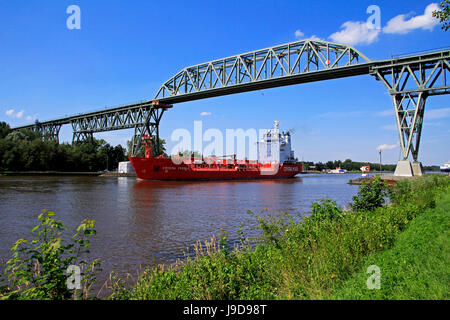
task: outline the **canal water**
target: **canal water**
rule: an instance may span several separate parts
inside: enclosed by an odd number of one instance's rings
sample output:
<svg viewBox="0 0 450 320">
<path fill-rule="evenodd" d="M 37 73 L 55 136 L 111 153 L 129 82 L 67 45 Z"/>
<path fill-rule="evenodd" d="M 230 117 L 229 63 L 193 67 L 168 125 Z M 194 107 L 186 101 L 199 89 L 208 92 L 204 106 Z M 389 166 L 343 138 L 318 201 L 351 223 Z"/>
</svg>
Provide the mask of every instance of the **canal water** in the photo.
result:
<svg viewBox="0 0 450 320">
<path fill-rule="evenodd" d="M 256 231 L 249 226 L 255 225 L 255 217 L 246 213 L 248 209 L 258 215 L 287 211 L 291 213 L 308 214 L 314 201 L 328 197 L 334 200 L 341 206 L 348 206 L 359 187 L 347 184 L 348 180 L 358 178 L 362 174 L 305 174 L 296 178 L 284 180 L 210 182 L 181 182 L 139 181 L 134 178 L 78 177 L 0 177 L 0 257 L 10 259 L 10 248 L 18 238 L 31 239 L 30 229 L 38 223 L 37 216 L 45 209 L 56 212 L 56 216 L 72 232 L 83 219 L 94 219 L 97 234 L 92 240 L 90 257 L 99 257 L 104 261 L 99 283 L 103 283 L 113 269 L 120 275 L 129 273 L 135 276 L 141 265 L 147 266 L 157 263 L 171 264 L 178 258 L 183 258 L 195 242 L 207 240 L 225 230 L 231 240 L 238 238 L 236 232 L 241 225 L 251 237 Z"/>
</svg>

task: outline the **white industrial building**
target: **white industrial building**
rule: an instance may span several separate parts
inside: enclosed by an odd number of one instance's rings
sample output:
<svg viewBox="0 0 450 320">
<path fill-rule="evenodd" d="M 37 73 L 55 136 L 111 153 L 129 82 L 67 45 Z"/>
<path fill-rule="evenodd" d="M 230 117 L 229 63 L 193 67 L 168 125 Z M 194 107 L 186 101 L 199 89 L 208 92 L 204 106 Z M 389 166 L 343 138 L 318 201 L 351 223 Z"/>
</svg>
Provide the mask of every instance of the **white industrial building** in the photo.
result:
<svg viewBox="0 0 450 320">
<path fill-rule="evenodd" d="M 121 174 L 135 174 L 135 172 L 133 166 L 132 166 L 130 161 L 125 161 L 127 162 L 119 162 L 118 169 L 118 173 Z"/>
</svg>

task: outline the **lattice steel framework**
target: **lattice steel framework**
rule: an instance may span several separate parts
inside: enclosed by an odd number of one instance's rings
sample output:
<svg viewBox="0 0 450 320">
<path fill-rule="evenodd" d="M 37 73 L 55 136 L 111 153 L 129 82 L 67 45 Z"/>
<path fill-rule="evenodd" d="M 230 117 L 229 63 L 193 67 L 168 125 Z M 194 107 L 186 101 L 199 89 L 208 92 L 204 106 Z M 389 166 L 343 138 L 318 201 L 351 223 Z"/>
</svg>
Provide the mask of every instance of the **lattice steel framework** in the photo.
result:
<svg viewBox="0 0 450 320">
<path fill-rule="evenodd" d="M 154 149 L 156 153 L 159 149 L 159 124 L 165 110 L 173 106 L 163 104 L 156 101 L 150 101 L 137 104 L 126 106 L 59 119 L 40 123 L 38 121 L 32 125 L 16 128 L 13 130 L 25 129 L 29 129 L 40 133 L 44 136 L 58 141 L 58 138 L 61 127 L 65 124 L 71 124 L 73 131 L 72 143 L 78 143 L 86 141 L 92 141 L 94 133 L 134 128 L 134 135 L 132 138 L 132 153 L 133 155 L 140 150 L 142 135 L 148 135 L 156 137 L 155 141 L 156 145 Z"/>
<path fill-rule="evenodd" d="M 156 103 L 152 103 L 139 105 L 131 108 L 100 112 L 84 116 L 75 117 L 70 120 L 73 130 L 73 143 L 77 143 L 85 140 L 92 139 L 94 133 L 100 132 L 134 128 L 135 132 L 132 141 L 132 154 L 134 155 L 140 148 L 142 136 L 146 134 L 151 136 L 155 135 L 158 139 L 155 139 L 157 144 L 159 143 L 159 124 L 164 111 L 173 106 L 160 104 Z M 159 148 L 154 149 L 159 151 Z"/>
<path fill-rule="evenodd" d="M 428 97 L 433 95 L 450 94 L 450 84 L 447 79 L 450 75 L 450 51 L 446 50 L 437 53 L 425 54 L 418 56 L 395 59 L 389 61 L 377 63 L 371 67 L 371 74 L 375 76 L 387 87 L 392 98 L 396 120 L 403 160 L 407 160 L 410 152 L 414 161 L 417 161 L 421 137 L 425 105 Z"/>
<path fill-rule="evenodd" d="M 156 136 L 155 142 L 159 143 L 159 123 L 164 112 L 171 104 L 242 92 L 323 80 L 367 74 L 372 74 L 388 88 L 393 101 L 403 158 L 407 159 L 410 152 L 417 162 L 426 98 L 433 95 L 450 93 L 447 81 L 449 70 L 449 50 L 381 61 L 371 61 L 351 46 L 312 39 L 306 39 L 208 62 L 185 68 L 165 82 L 160 88 L 153 100 L 125 106 L 15 128 L 15 130 L 25 128 L 41 131 L 57 139 L 61 126 L 70 123 L 74 131 L 73 143 L 92 139 L 95 132 L 134 128 L 135 130 L 132 140 L 132 154 L 135 155 L 141 148 L 142 135 Z M 159 150 L 159 146 L 155 146 L 154 150 Z"/>
<path fill-rule="evenodd" d="M 173 103 L 209 97 L 286 85 L 368 73 L 370 60 L 354 48 L 349 46 L 330 42 L 307 39 L 237 55 L 185 68 L 164 83 L 156 94 L 155 98 L 166 103 Z"/>
<path fill-rule="evenodd" d="M 44 125 L 36 121 L 34 125 L 31 128 L 32 131 L 39 132 L 41 135 L 47 139 L 55 140 L 55 141 L 59 142 L 59 133 L 62 126 L 62 124 L 57 122 L 51 123 L 46 124 Z"/>
</svg>

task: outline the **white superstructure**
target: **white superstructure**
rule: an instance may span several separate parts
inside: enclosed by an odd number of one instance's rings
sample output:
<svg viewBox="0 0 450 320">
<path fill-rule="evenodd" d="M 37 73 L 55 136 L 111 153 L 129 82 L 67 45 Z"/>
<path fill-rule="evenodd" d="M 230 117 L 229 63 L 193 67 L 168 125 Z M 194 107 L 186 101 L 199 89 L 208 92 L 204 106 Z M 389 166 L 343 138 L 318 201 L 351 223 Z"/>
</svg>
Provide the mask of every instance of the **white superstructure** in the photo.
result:
<svg viewBox="0 0 450 320">
<path fill-rule="evenodd" d="M 257 144 L 258 156 L 258 162 L 263 163 L 279 163 L 292 162 L 296 161 L 294 155 L 294 151 L 291 150 L 291 136 L 289 132 L 279 132 L 279 121 L 275 120 L 274 123 L 274 128 L 268 130 L 268 131 Z"/>
</svg>

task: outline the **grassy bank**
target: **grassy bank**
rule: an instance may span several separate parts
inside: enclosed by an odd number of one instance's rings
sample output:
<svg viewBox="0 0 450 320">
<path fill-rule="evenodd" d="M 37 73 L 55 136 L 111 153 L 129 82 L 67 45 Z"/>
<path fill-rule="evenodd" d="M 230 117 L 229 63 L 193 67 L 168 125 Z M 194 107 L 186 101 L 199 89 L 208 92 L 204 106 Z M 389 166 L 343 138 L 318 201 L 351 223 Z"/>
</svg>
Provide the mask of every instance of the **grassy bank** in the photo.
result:
<svg viewBox="0 0 450 320">
<path fill-rule="evenodd" d="M 450 248 L 449 244 L 450 232 L 450 193 L 446 193 L 438 203 L 436 208 L 428 209 L 413 220 L 408 228 L 400 234 L 392 248 L 378 254 L 370 256 L 363 265 L 362 269 L 343 284 L 342 288 L 333 294 L 333 298 L 338 299 L 450 299 Z M 365 290 L 365 283 L 369 275 L 365 271 L 371 264 L 380 267 L 380 290 Z"/>
<path fill-rule="evenodd" d="M 350 211 L 345 212 L 329 199 L 313 204 L 311 215 L 298 222 L 287 214 L 280 216 L 257 217 L 262 236 L 255 248 L 242 241 L 240 246 L 230 250 L 226 238 L 197 245 L 197 257 L 172 267 L 147 270 L 131 289 L 124 288 L 118 280 L 113 285 L 113 299 L 319 299 L 342 298 L 446 298 L 445 286 L 438 287 L 439 280 L 447 283 L 449 273 L 447 268 L 448 254 L 448 196 L 450 179 L 438 176 L 402 181 L 388 191 L 392 205 L 383 206 L 383 189 L 379 180 L 361 187 L 359 195 L 354 198 Z M 382 290 L 367 290 L 366 281 L 369 276 L 365 272 L 369 264 L 378 264 L 383 272 Z"/>
</svg>

